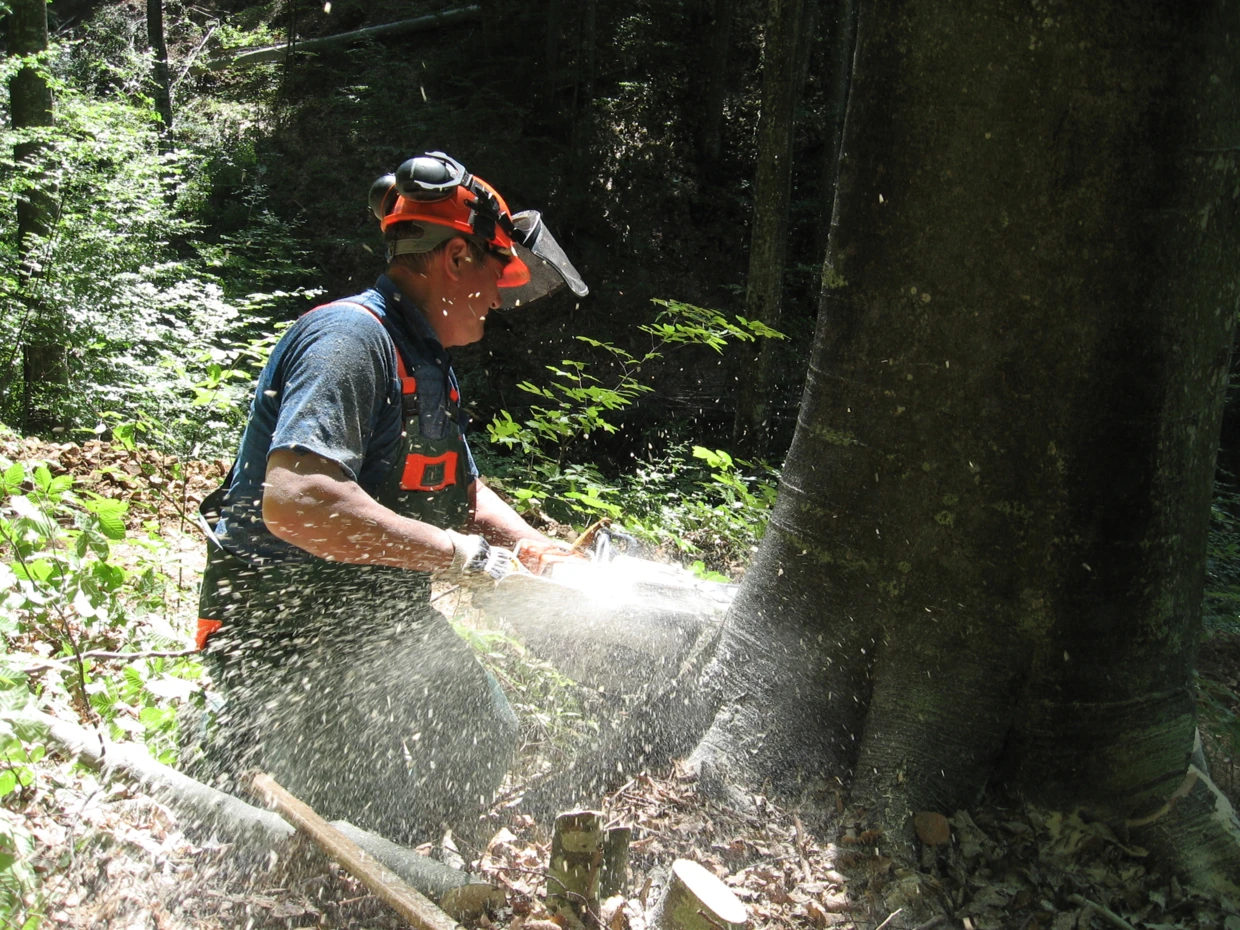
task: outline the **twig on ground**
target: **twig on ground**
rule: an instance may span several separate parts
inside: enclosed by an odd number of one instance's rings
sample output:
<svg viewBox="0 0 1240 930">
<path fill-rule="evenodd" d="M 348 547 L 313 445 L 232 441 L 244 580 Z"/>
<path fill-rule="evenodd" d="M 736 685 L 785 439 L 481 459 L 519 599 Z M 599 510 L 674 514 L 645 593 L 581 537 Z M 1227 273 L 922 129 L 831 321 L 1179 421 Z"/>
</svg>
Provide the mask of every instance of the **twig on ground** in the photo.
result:
<svg viewBox="0 0 1240 930">
<path fill-rule="evenodd" d="M 141 659 L 162 658 L 176 658 L 192 656 L 200 652 L 196 649 L 185 649 L 172 651 L 161 651 L 157 650 L 133 652 L 115 652 L 103 650 L 92 650 L 83 652 L 81 657 L 108 660 L 136 661 Z"/>
<path fill-rule="evenodd" d="M 429 600 L 429 603 L 434 603 L 447 595 L 457 591 L 460 587 L 459 583 L 458 585 L 454 585 L 437 594 L 432 596 Z"/>
<path fill-rule="evenodd" d="M 889 925 L 894 918 L 902 912 L 903 908 L 898 908 L 887 917 L 875 930 L 882 930 Z"/>
<path fill-rule="evenodd" d="M 1091 908 L 1105 919 L 1123 930 L 1135 930 L 1134 926 L 1106 907 L 1078 894 L 1071 894 L 1068 899 L 1079 906 Z"/>
<path fill-rule="evenodd" d="M 809 859 L 808 843 L 803 825 L 798 815 L 794 814 L 793 819 L 796 846 L 799 854 L 804 879 L 807 883 L 812 881 L 812 871 Z"/>
</svg>

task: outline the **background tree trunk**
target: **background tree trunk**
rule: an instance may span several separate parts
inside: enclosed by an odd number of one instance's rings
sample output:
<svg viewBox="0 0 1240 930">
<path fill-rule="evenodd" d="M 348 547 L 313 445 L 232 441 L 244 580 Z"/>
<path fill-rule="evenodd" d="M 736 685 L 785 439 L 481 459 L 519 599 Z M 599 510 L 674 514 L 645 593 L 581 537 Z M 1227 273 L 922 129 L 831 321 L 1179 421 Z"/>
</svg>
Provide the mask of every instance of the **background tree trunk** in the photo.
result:
<svg viewBox="0 0 1240 930">
<path fill-rule="evenodd" d="M 773 328 L 779 328 L 787 242 L 796 106 L 804 83 L 814 0 L 770 0 L 764 53 L 762 105 L 758 131 L 758 160 L 754 188 L 753 216 L 745 310 L 745 317 L 759 320 Z M 775 341 L 767 339 L 756 349 L 756 364 L 747 365 L 740 377 L 740 388 L 733 437 L 740 450 L 753 454 L 763 454 L 769 441 L 771 406 L 775 377 Z"/>
<path fill-rule="evenodd" d="M 722 129 L 727 90 L 727 72 L 733 10 L 735 0 L 705 0 L 711 11 L 709 27 L 708 59 L 705 63 L 706 88 L 704 113 L 700 137 L 699 160 L 708 176 L 712 176 L 717 170 L 722 154 Z"/>
<path fill-rule="evenodd" d="M 558 94 L 562 21 L 563 0 L 547 0 L 547 15 L 544 60 L 544 88 L 543 93 L 544 119 L 549 124 L 557 123 L 559 116 L 557 98 Z"/>
<path fill-rule="evenodd" d="M 22 375 L 23 381 L 22 430 L 40 433 L 61 424 L 54 408 L 58 394 L 68 382 L 62 323 L 39 296 L 39 280 L 55 215 L 55 194 L 42 166 L 46 142 L 38 137 L 37 129 L 53 126 L 53 103 L 51 91 L 43 74 L 35 67 L 25 66 L 10 78 L 9 85 L 12 126 L 25 138 L 14 146 L 14 158 L 30 186 L 17 201 L 17 232 L 20 281 L 25 321 L 22 331 Z M 32 56 L 48 49 L 46 0 L 12 0 L 6 21 L 9 53 L 14 56 Z M 26 135 L 20 131 L 37 130 Z"/>
<path fill-rule="evenodd" d="M 160 117 L 164 134 L 169 132 L 173 124 L 173 110 L 171 94 L 171 84 L 164 24 L 163 0 L 146 0 L 148 43 L 153 53 L 152 87 L 156 110 Z"/>
<path fill-rule="evenodd" d="M 696 756 L 790 790 L 854 776 L 851 797 L 898 825 L 915 810 L 950 811 L 975 802 L 988 782 L 1015 786 L 1044 801 L 1088 804 L 1107 816 L 1134 817 L 1161 804 L 1184 776 L 1194 730 L 1189 680 L 1199 628 L 1211 483 L 1238 292 L 1235 126 L 1240 125 L 1240 73 L 1227 37 L 1240 31 L 1240 6 L 1223 0 L 1059 7 L 1052 20 L 1016 0 L 956 4 L 907 0 L 864 6 L 828 264 L 835 286 L 824 295 L 799 424 L 768 533 L 735 603 L 708 680 L 720 709 Z"/>
</svg>

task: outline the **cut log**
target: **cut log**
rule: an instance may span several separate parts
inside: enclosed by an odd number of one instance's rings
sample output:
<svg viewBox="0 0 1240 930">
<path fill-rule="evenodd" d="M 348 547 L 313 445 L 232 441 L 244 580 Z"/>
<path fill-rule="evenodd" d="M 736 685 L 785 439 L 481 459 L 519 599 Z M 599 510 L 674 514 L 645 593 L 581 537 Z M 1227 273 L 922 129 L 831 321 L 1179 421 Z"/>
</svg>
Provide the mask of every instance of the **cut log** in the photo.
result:
<svg viewBox="0 0 1240 930">
<path fill-rule="evenodd" d="M 250 778 L 248 787 L 254 793 L 268 802 L 301 831 L 315 841 L 327 856 L 344 867 L 404 919 L 419 930 L 458 930 L 459 926 L 451 917 L 381 863 L 367 854 L 347 837 L 305 804 L 290 794 L 268 775 L 258 772 Z"/>
<path fill-rule="evenodd" d="M 560 814 L 555 820 L 547 884 L 547 908 L 549 912 L 569 917 L 585 926 L 596 926 L 599 907 L 599 893 L 604 853 L 604 835 L 601 812 L 580 810 Z"/>
<path fill-rule="evenodd" d="M 665 892 L 653 911 L 648 925 L 655 930 L 744 930 L 749 922 L 746 908 L 723 882 L 699 864 L 691 860 L 679 859 L 673 863 Z"/>
<path fill-rule="evenodd" d="M 456 23 L 481 19 L 481 9 L 477 4 L 464 7 L 455 8 L 411 19 L 375 26 L 330 36 L 295 42 L 291 47 L 294 52 L 311 52 L 368 39 L 429 30 Z M 290 52 L 290 45 L 285 44 L 243 51 L 229 57 L 209 59 L 202 67 L 206 70 L 217 71 L 232 67 L 246 67 L 267 62 L 282 61 Z"/>
<path fill-rule="evenodd" d="M 210 787 L 152 758 L 142 746 L 114 743 L 96 732 L 37 711 L 27 710 L 0 716 L 17 727 L 37 728 L 65 756 L 75 758 L 87 767 L 135 783 L 183 817 L 191 818 L 214 838 L 263 856 L 273 851 L 285 853 L 296 830 L 275 813 L 255 807 L 231 795 Z M 332 824 L 362 849 L 396 873 L 411 886 L 438 903 L 443 910 L 457 920 L 472 920 L 489 908 L 504 904 L 504 892 L 468 874 L 423 856 L 342 820 Z"/>
</svg>

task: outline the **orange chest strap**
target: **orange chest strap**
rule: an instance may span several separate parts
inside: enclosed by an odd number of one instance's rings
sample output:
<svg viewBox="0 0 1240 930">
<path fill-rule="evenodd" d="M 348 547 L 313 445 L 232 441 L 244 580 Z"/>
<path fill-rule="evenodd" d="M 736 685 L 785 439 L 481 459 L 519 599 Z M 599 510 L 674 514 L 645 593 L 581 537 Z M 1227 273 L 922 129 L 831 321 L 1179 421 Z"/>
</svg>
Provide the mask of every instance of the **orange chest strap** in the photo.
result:
<svg viewBox="0 0 1240 930">
<path fill-rule="evenodd" d="M 429 456 L 419 453 L 408 453 L 402 470 L 400 484 L 402 490 L 410 491 L 435 492 L 457 483 L 458 454 L 450 449 L 437 456 Z M 410 375 L 400 350 L 392 339 L 402 397 L 416 396 L 417 386 L 416 378 Z M 382 318 L 373 309 L 357 301 L 339 300 L 320 306 L 345 305 L 367 312 L 382 324 Z M 453 403 L 459 402 L 459 391 L 451 386 L 449 396 Z M 470 513 L 474 510 L 474 490 L 471 483 L 470 494 Z"/>
</svg>

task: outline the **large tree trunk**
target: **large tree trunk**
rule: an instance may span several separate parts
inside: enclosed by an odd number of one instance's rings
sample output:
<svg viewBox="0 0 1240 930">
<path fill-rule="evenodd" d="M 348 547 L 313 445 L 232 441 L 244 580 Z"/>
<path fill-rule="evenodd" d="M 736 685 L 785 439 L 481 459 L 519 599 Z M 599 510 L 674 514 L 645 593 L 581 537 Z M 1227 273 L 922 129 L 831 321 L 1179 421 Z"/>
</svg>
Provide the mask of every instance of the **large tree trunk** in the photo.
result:
<svg viewBox="0 0 1240 930">
<path fill-rule="evenodd" d="M 825 30 L 827 37 L 827 51 L 824 57 L 823 80 L 825 101 L 824 114 L 826 125 L 822 183 L 824 214 L 829 216 L 833 213 L 848 97 L 851 84 L 856 35 L 858 0 L 837 0 L 828 6 Z M 824 254 L 830 226 L 821 222 L 816 228 L 816 254 Z"/>
<path fill-rule="evenodd" d="M 788 209 L 791 196 L 792 164 L 796 106 L 804 81 L 812 16 L 812 0 L 769 0 L 763 63 L 762 104 L 758 130 L 758 161 L 754 187 L 753 222 L 750 247 L 745 315 L 775 329 L 779 327 L 788 232 Z M 774 341 L 763 339 L 756 352 L 756 362 L 745 367 L 734 426 L 734 440 L 745 452 L 762 454 L 768 445 L 775 370 Z"/>
<path fill-rule="evenodd" d="M 47 143 L 38 137 L 37 130 L 53 125 L 53 102 L 50 87 L 38 67 L 24 66 L 9 79 L 11 123 L 22 139 L 22 130 L 35 130 L 14 146 L 14 159 L 30 185 L 17 201 L 17 229 L 19 268 L 25 321 L 22 328 L 23 430 L 34 432 L 44 431 L 62 424 L 54 408 L 67 382 L 67 375 L 62 322 L 39 295 L 39 282 L 55 214 L 55 196 L 41 164 Z M 48 48 L 46 0 L 11 0 L 6 19 L 8 50 L 11 56 L 34 56 Z"/>
<path fill-rule="evenodd" d="M 1139 817 L 1159 807 L 1184 779 L 1194 731 L 1190 678 L 1199 627 L 1212 474 L 1238 291 L 1237 127 L 1240 123 L 1240 73 L 1228 37 L 1240 34 L 1240 4 L 1227 0 L 1103 1 L 1038 13 L 1022 0 L 904 1 L 863 5 L 828 267 L 835 287 L 825 293 L 799 423 L 770 528 L 734 605 L 708 682 L 720 709 L 696 757 L 783 788 L 852 776 L 851 797 L 898 825 L 916 810 L 951 811 L 976 801 L 987 783 L 1011 786 L 1047 803 L 1086 804 L 1107 817 Z"/>
</svg>

